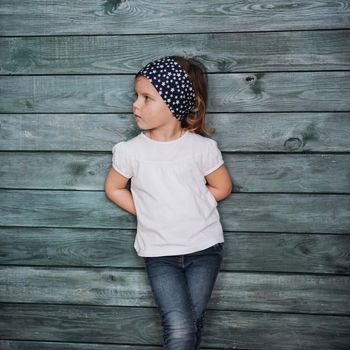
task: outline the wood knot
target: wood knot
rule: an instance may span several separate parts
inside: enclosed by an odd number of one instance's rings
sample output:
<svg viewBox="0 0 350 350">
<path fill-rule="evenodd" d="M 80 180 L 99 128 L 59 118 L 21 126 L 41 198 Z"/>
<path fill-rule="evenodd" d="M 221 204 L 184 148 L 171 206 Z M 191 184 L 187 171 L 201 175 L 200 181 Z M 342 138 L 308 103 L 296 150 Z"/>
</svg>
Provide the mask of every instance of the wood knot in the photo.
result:
<svg viewBox="0 0 350 350">
<path fill-rule="evenodd" d="M 284 146 L 285 148 L 291 151 L 293 151 L 297 150 L 302 147 L 303 143 L 299 138 L 295 137 L 291 137 L 285 141 Z"/>
<path fill-rule="evenodd" d="M 111 281 L 116 281 L 116 277 L 114 275 L 110 274 L 108 275 L 110 276 L 108 276 Z"/>
<path fill-rule="evenodd" d="M 246 82 L 250 83 L 254 83 L 255 82 L 257 78 L 254 76 L 249 76 L 245 78 Z"/>
<path fill-rule="evenodd" d="M 106 14 L 112 13 L 118 10 L 122 3 L 126 1 L 127 0 L 108 0 L 102 5 L 104 6 L 104 10 Z"/>
</svg>

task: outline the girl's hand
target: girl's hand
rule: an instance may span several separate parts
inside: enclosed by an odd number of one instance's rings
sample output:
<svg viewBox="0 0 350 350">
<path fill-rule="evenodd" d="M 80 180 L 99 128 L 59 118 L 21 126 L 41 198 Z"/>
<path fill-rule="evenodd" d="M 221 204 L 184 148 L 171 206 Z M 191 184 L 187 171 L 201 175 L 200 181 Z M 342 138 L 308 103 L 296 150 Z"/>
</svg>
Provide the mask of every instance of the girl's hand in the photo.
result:
<svg viewBox="0 0 350 350">
<path fill-rule="evenodd" d="M 209 191 L 211 192 L 217 201 L 222 200 L 231 194 L 233 186 L 230 176 L 225 166 L 223 165 L 211 173 L 206 176 L 205 177 Z"/>
</svg>

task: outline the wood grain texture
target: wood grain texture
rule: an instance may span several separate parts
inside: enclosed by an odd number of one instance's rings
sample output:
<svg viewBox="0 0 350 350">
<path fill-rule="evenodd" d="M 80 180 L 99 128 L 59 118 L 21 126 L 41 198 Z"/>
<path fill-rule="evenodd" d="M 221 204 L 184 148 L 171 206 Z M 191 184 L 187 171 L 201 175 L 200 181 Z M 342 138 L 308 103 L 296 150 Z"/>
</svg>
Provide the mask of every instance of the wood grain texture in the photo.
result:
<svg viewBox="0 0 350 350">
<path fill-rule="evenodd" d="M 257 152 L 261 153 L 276 152 L 350 152 L 350 112 L 308 113 L 280 113 L 249 113 L 207 114 L 207 120 L 209 125 L 216 129 L 210 138 L 215 139 L 223 152 Z M 129 114 L 0 114 L 0 151 L 31 151 L 105 151 L 111 153 L 111 149 L 115 143 L 137 136 L 142 131 L 136 126 L 133 117 Z"/>
<path fill-rule="evenodd" d="M 350 193 L 350 155 L 346 154 L 292 154 L 238 154 L 224 153 L 223 158 L 234 184 L 234 192 L 290 192 L 301 193 L 305 192 L 312 193 L 325 192 L 336 193 Z M 0 159 L 1 164 L 0 179 L 2 188 L 24 189 L 93 190 L 104 190 L 104 181 L 111 164 L 111 154 L 87 153 L 76 152 L 72 153 L 52 152 L 0 152 Z M 337 181 L 332 181 L 336 175 Z"/>
<path fill-rule="evenodd" d="M 135 308 L 96 306 L 28 304 L 0 304 L 0 336 L 4 339 L 25 340 L 29 338 L 33 340 L 77 342 L 98 342 L 124 344 L 148 344 L 161 345 L 161 332 L 159 318 L 157 312 L 154 308 Z M 348 346 L 350 322 L 348 317 L 328 315 L 316 315 L 226 311 L 219 311 L 209 310 L 206 317 L 205 332 L 203 336 L 203 347 L 224 348 L 253 349 L 259 350 L 263 348 L 268 349 L 282 350 L 319 349 L 320 343 L 325 348 L 331 350 L 346 350 Z M 266 331 L 267 324 L 270 331 Z"/>
<path fill-rule="evenodd" d="M 281 0 L 265 1 L 253 0 L 248 2 L 223 0 L 211 2 L 203 0 L 192 2 L 181 0 L 174 2 L 163 0 L 155 2 L 150 0 L 118 1 L 101 1 L 87 0 L 82 3 L 78 2 L 73 7 L 71 1 L 65 0 L 58 2 L 36 1 L 34 6 L 32 0 L 7 0 L 2 2 L 1 10 L 0 35 L 41 35 L 74 34 L 110 34 L 181 33 L 251 31 L 287 30 L 310 29 L 345 28 L 349 25 L 350 10 L 348 0 L 326 1 L 305 0 L 297 3 Z"/>
<path fill-rule="evenodd" d="M 113 144 L 124 139 L 128 139 L 137 135 L 140 131 L 137 127 L 131 115 L 121 114 L 16 114 L 0 114 L 0 140 L 1 150 L 34 150 L 43 151 L 47 150 L 98 151 L 111 151 Z M 343 120 L 346 123 L 347 118 Z"/>
<path fill-rule="evenodd" d="M 235 73 L 209 75 L 209 87 L 208 112 L 316 112 L 350 111 L 350 72 L 277 72 L 275 73 L 253 73 L 243 74 Z M 57 75 L 55 76 L 0 76 L 0 85 L 4 87 L 0 99 L 0 113 L 121 113 L 130 112 L 134 95 L 133 88 L 133 76 L 123 75 Z"/>
<path fill-rule="evenodd" d="M 148 346 L 140 345 L 142 346 L 132 345 L 105 344 L 83 343 L 78 343 L 56 342 L 34 341 L 30 341 L 0 340 L 0 348 L 3 350 L 43 350 L 161 350 L 161 346 Z M 208 350 L 215 350 L 212 348 L 205 348 Z"/>
<path fill-rule="evenodd" d="M 105 268 L 95 269 L 44 267 L 0 267 L 0 303 L 39 303 L 126 306 L 130 307 L 143 306 L 156 306 L 145 272 L 139 271 Z M 350 280 L 350 276 L 322 276 L 289 274 L 220 272 L 208 308 L 220 310 L 256 311 L 331 314 L 350 315 L 350 302 L 348 295 Z"/>
<path fill-rule="evenodd" d="M 144 268 L 144 262 L 133 248 L 136 230 L 136 218 L 119 208 L 106 198 L 103 189 L 105 176 L 111 164 L 111 149 L 115 143 L 132 138 L 139 133 L 131 112 L 133 97 L 133 77 L 140 67 L 157 57 L 175 54 L 198 57 L 209 70 L 209 123 L 216 131 L 210 136 L 217 141 L 234 184 L 234 192 L 218 205 L 225 236 L 223 265 L 213 292 L 205 322 L 202 345 L 203 349 L 278 350 L 348 350 L 350 342 L 350 158 L 350 0 L 307 0 L 191 1 L 109 0 L 63 1 L 2 0 L 0 9 L 0 350 L 162 350 L 162 335 L 160 321 Z"/>
<path fill-rule="evenodd" d="M 218 205 L 222 223 L 225 230 L 238 231 L 332 233 L 345 234 L 349 233 L 350 225 L 350 197 L 342 195 L 308 194 L 261 194 L 238 193 L 231 195 Z M 136 228 L 136 220 L 134 216 L 119 208 L 112 202 L 108 200 L 103 192 L 80 191 L 16 190 L 1 190 L 2 203 L 0 203 L 0 225 L 7 226 L 39 226 L 94 228 Z"/>
<path fill-rule="evenodd" d="M 270 71 L 309 71 L 350 70 L 350 30 L 333 30 L 323 31 L 256 32 L 248 33 L 173 34 L 148 35 L 80 36 L 20 37 L 0 38 L 0 74 L 80 74 L 134 74 L 143 66 L 154 59 L 161 56 L 177 54 L 195 57 L 204 63 L 209 72 L 222 73 L 245 71 L 263 72 Z"/>
<path fill-rule="evenodd" d="M 70 267 L 103 267 L 138 268 L 143 267 L 143 259 L 137 256 L 133 246 L 136 231 L 124 229 L 62 228 L 18 227 L 0 228 L 0 264 L 9 265 L 53 266 Z M 248 271 L 306 273 L 341 274 L 350 274 L 350 235 L 286 233 L 252 232 L 225 232 L 224 257 L 222 271 Z"/>
</svg>

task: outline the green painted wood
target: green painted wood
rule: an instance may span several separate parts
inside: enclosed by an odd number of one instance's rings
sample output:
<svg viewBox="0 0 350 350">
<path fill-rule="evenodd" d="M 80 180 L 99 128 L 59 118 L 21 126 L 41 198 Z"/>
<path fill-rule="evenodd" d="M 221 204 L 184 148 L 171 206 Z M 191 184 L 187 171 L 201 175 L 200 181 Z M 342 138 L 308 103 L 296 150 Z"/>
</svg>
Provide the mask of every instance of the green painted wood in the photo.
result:
<svg viewBox="0 0 350 350">
<path fill-rule="evenodd" d="M 224 153 L 224 161 L 234 183 L 234 192 L 315 192 L 350 193 L 350 154 L 344 154 L 256 154 L 228 154 Z M 0 180 L 2 188 L 31 189 L 63 189 L 86 190 L 104 190 L 104 182 L 107 172 L 111 166 L 111 155 L 88 153 L 18 152 L 0 152 L 0 161 L 1 165 Z M 333 181 L 336 176 L 337 181 Z"/>
<path fill-rule="evenodd" d="M 77 342 L 98 342 L 124 344 L 151 344 L 158 345 L 162 344 L 160 324 L 158 314 L 155 308 L 91 306 L 30 304 L 0 304 L 0 337 L 5 339 Z M 203 347 L 223 348 L 254 349 L 261 350 L 265 349 L 300 350 L 319 349 L 320 343 L 327 350 L 344 350 L 348 349 L 350 323 L 349 318 L 340 316 L 251 312 L 225 311 L 219 311 L 209 310 L 206 317 L 205 331 L 203 335 Z"/>
<path fill-rule="evenodd" d="M 0 311 L 0 349 L 70 350 L 81 349 L 142 350 L 161 349 L 161 328 L 142 262 L 133 249 L 136 220 L 106 199 L 103 190 L 104 177 L 110 165 L 112 144 L 137 135 L 138 131 L 130 114 L 132 98 L 132 77 L 140 66 L 161 55 L 177 53 L 199 57 L 210 71 L 210 100 L 208 118 L 217 129 L 212 138 L 217 139 L 234 182 L 234 194 L 218 204 L 225 232 L 225 259 L 210 305 L 203 340 L 204 348 L 218 349 L 229 348 L 269 350 L 348 349 L 350 341 L 349 299 L 350 245 L 349 151 L 350 118 L 349 47 L 350 2 L 345 0 L 288 2 L 280 0 L 170 2 L 142 0 L 88 1 L 73 4 L 67 1 L 4 1 L 0 5 L 0 133 L 0 181 Z"/>
<path fill-rule="evenodd" d="M 0 267 L 0 303 L 12 303 L 10 302 L 97 305 L 124 306 L 132 307 L 141 306 L 156 306 L 144 271 L 123 270 L 107 268 L 102 269 L 21 267 Z M 243 273 L 221 272 L 218 277 L 208 308 L 223 310 L 307 313 L 349 315 L 350 311 L 350 301 L 348 297 L 348 292 L 350 288 L 350 276 L 322 276 L 310 275 L 259 273 Z"/>
<path fill-rule="evenodd" d="M 161 346 L 152 346 L 122 345 L 104 344 L 82 343 L 52 342 L 24 341 L 4 340 L 0 340 L 0 349 L 5 350 L 45 350 L 161 350 Z M 214 350 L 210 349 L 206 348 L 208 350 Z"/>
<path fill-rule="evenodd" d="M 95 150 L 100 151 L 111 151 L 113 144 L 123 139 L 135 137 L 140 131 L 137 127 L 131 115 L 117 114 L 51 114 L 0 114 L 0 150 L 58 150 L 91 151 Z M 344 115 L 344 123 L 346 123 L 348 118 Z"/>
<path fill-rule="evenodd" d="M 209 72 L 272 71 L 287 71 L 348 70 L 350 66 L 350 30 L 334 30 L 330 31 L 298 31 L 276 32 L 189 34 L 174 34 L 122 36 L 80 36 L 24 37 L 0 38 L 0 74 L 88 74 L 135 73 L 143 66 L 156 57 L 175 54 L 173 53 L 199 58 L 206 66 Z"/>
<path fill-rule="evenodd" d="M 223 151 L 265 152 L 310 152 L 314 151 L 323 152 L 348 152 L 350 149 L 350 141 L 348 136 L 350 133 L 350 113 L 303 113 L 243 113 L 209 115 L 208 119 L 215 128 L 215 133 L 212 137 L 217 140 L 220 147 Z"/>
<path fill-rule="evenodd" d="M 349 234 L 350 224 L 350 196 L 322 194 L 289 194 L 238 193 L 232 194 L 218 205 L 222 223 L 225 230 L 238 231 L 287 232 L 330 233 Z M 0 195 L 2 199 L 0 206 L 0 225 L 7 226 L 40 226 L 94 228 L 136 228 L 136 220 L 134 216 L 123 210 L 107 199 L 104 192 L 79 191 L 17 190 L 1 190 Z"/>
<path fill-rule="evenodd" d="M 136 253 L 133 248 L 135 234 L 135 230 L 105 229 L 75 229 L 41 228 L 37 227 L 31 228 L 8 227 L 4 228 L 0 228 L 0 264 L 30 265 L 83 266 L 89 266 L 134 267 L 138 267 L 142 266 L 141 258 L 137 257 Z"/>
<path fill-rule="evenodd" d="M 1 5 L 0 35 L 46 35 L 69 34 L 111 34 L 180 33 L 250 31 L 285 30 L 339 28 L 345 28 L 349 26 L 350 17 L 349 2 L 345 0 L 332 1 L 320 0 L 305 0 L 296 4 L 282 0 L 266 1 L 252 0 L 247 3 L 235 0 L 228 2 L 224 0 L 210 2 L 202 0 L 191 2 L 183 0 L 172 2 L 165 0 L 156 1 L 144 0 L 125 1 L 121 0 L 103 1 L 86 0 L 83 4 L 78 3 L 73 6 L 69 0 L 47 2 L 43 0 L 36 1 L 34 6 L 32 0 L 4 0 Z"/>
<path fill-rule="evenodd" d="M 136 230 L 104 229 L 85 229 L 7 227 L 0 229 L 0 264 L 11 265 L 22 265 L 82 267 L 125 267 L 136 268 L 143 267 L 143 259 L 137 256 L 133 246 Z M 245 271 L 280 272 L 338 274 L 350 274 L 350 235 L 305 234 L 249 232 L 225 232 L 224 257 L 221 271 Z"/>
<path fill-rule="evenodd" d="M 320 111 L 329 112 L 350 110 L 350 72 L 286 72 L 282 73 L 218 74 L 209 76 L 209 83 L 210 89 L 208 111 L 213 112 L 307 112 Z M 134 94 L 133 89 L 133 76 L 123 75 L 58 75 L 54 76 L 0 76 L 0 83 L 3 91 L 0 97 L 0 113 L 6 113 L 69 113 L 105 113 L 130 112 Z"/>
<path fill-rule="evenodd" d="M 239 113 L 229 114 L 211 113 L 207 115 L 208 124 L 215 128 L 215 132 L 210 136 L 218 142 L 221 151 L 228 152 L 350 152 L 350 112 L 308 113 L 302 113 Z M 106 151 L 110 153 L 114 143 L 137 136 L 141 131 L 136 125 L 132 116 L 125 114 L 73 114 L 0 114 L 0 150 L 18 151 L 22 150 L 49 151 L 57 150 L 72 151 Z"/>
<path fill-rule="evenodd" d="M 350 193 L 350 155 L 318 154 L 258 154 L 252 155 L 242 154 L 238 155 L 228 154 L 224 154 L 224 161 L 230 173 L 234 186 L 233 192 L 289 192 L 300 193 L 304 192 L 315 193 L 319 192 Z"/>
</svg>

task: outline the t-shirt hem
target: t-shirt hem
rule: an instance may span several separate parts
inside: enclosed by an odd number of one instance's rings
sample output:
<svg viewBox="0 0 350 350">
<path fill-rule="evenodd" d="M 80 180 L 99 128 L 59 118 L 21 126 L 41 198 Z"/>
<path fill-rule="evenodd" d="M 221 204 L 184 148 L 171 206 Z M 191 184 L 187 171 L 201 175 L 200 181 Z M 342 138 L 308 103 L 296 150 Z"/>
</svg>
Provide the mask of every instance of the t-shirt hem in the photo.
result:
<svg viewBox="0 0 350 350">
<path fill-rule="evenodd" d="M 116 164 L 112 164 L 112 167 L 118 172 L 125 177 L 130 179 L 132 177 L 126 174 L 126 173 L 122 171 L 118 168 L 114 165 Z"/>
<path fill-rule="evenodd" d="M 166 252 L 162 251 L 150 253 L 139 251 L 135 248 L 136 251 L 138 256 L 143 257 L 151 257 L 166 256 L 183 255 L 192 253 L 206 249 L 218 243 L 224 243 L 223 239 L 219 239 L 208 242 L 203 246 L 192 247 L 187 249 L 175 250 L 167 250 Z"/>
<path fill-rule="evenodd" d="M 212 172 L 220 167 L 220 166 L 224 164 L 224 161 L 221 161 L 213 167 L 208 170 L 204 173 L 204 176 L 206 176 L 210 174 Z"/>
</svg>

